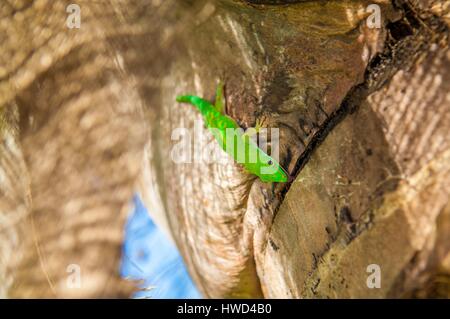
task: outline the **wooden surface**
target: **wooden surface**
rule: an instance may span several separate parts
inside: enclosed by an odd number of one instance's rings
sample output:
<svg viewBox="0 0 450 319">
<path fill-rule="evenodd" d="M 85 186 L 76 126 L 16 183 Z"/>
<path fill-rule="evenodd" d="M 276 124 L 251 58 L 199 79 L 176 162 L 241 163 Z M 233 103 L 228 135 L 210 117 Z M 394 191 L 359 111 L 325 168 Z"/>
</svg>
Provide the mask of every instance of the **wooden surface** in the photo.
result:
<svg viewBox="0 0 450 319">
<path fill-rule="evenodd" d="M 90 297 L 130 295 L 134 285 L 118 277 L 123 226 L 132 192 L 139 191 L 153 216 L 177 244 L 198 287 L 206 297 L 360 297 L 449 296 L 449 192 L 450 156 L 449 137 L 449 7 L 445 1 L 375 1 L 382 8 L 382 28 L 373 30 L 367 26 L 365 9 L 372 1 L 314 1 L 268 6 L 259 1 L 207 0 L 150 2 L 122 1 L 81 3 L 82 23 L 81 29 L 66 29 L 66 2 L 60 1 L 49 11 L 50 1 L 34 1 L 27 5 L 18 0 L 1 4 L 0 34 L 7 35 L 0 50 L 1 162 L 0 223 L 0 295 L 5 296 Z M 271 186 L 255 180 L 230 159 L 225 165 L 199 163 L 175 164 L 171 159 L 173 128 L 181 127 L 194 128 L 195 121 L 201 119 L 194 109 L 174 103 L 176 94 L 190 92 L 212 99 L 218 79 L 226 83 L 227 112 L 245 129 L 263 119 L 267 126 L 280 127 L 280 161 L 296 179 L 291 184 Z M 79 289 L 67 289 L 67 265 L 80 264 L 84 283 Z M 369 289 L 366 284 L 368 264 L 379 264 L 383 282 L 380 289 Z M 212 138 L 202 126 L 193 137 L 204 146 Z M 206 140 L 198 141 L 200 134 L 206 135 Z"/>
</svg>

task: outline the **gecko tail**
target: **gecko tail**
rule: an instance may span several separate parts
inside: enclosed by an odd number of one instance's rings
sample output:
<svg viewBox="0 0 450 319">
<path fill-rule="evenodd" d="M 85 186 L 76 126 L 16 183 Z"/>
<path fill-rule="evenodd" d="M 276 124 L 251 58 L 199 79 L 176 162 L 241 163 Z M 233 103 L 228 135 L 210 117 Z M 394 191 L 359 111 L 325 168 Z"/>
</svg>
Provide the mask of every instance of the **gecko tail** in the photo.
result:
<svg viewBox="0 0 450 319">
<path fill-rule="evenodd" d="M 203 105 L 208 103 L 208 102 L 197 96 L 191 95 L 181 95 L 176 97 L 176 101 L 180 103 L 186 103 L 191 104 L 198 107 L 202 107 Z"/>
<path fill-rule="evenodd" d="M 176 97 L 176 101 L 182 103 L 188 103 L 193 105 L 199 110 L 202 115 L 206 115 L 214 109 L 213 105 L 209 102 L 197 96 L 189 95 L 182 95 Z"/>
<path fill-rule="evenodd" d="M 186 95 L 182 95 L 184 96 L 178 96 L 176 97 L 176 101 L 180 103 L 192 103 L 192 96 Z"/>
</svg>

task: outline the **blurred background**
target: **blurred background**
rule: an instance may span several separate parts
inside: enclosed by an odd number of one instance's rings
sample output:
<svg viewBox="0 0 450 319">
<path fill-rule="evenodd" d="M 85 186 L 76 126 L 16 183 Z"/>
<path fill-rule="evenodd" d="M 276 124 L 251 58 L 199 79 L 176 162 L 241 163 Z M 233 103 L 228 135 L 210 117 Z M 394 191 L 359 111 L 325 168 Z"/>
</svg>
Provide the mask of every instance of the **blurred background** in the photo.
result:
<svg viewBox="0 0 450 319">
<path fill-rule="evenodd" d="M 143 280 L 142 291 L 135 293 L 134 298 L 178 298 L 182 299 L 201 298 L 186 269 L 181 256 L 174 245 L 158 227 L 154 224 L 140 198 L 136 195 L 133 200 L 133 208 L 125 227 L 125 237 L 121 267 L 121 275 L 126 278 Z"/>
</svg>

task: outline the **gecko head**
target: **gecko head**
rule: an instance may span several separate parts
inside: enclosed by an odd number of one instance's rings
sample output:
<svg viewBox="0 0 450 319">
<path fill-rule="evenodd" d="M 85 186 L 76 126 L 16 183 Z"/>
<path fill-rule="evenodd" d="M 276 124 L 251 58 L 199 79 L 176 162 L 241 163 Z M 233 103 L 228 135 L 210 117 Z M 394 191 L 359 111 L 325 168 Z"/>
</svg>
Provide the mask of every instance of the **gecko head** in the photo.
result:
<svg viewBox="0 0 450 319">
<path fill-rule="evenodd" d="M 261 164 L 259 178 L 264 182 L 288 182 L 289 178 L 288 179 L 288 175 L 286 172 L 278 162 L 271 158 L 269 158 Z"/>
</svg>

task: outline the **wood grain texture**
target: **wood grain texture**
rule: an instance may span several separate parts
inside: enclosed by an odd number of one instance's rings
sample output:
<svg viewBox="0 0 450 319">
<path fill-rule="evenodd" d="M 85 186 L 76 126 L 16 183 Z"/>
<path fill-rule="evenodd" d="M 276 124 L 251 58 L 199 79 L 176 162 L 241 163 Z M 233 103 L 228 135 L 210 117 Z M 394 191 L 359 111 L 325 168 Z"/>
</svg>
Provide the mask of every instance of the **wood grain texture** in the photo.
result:
<svg viewBox="0 0 450 319">
<path fill-rule="evenodd" d="M 363 297 L 448 296 L 449 252 L 449 94 L 448 7 L 445 1 L 375 1 L 382 8 L 382 28 L 368 29 L 366 6 L 374 1 L 292 1 L 288 6 L 276 2 L 222 0 L 168 1 L 104 1 L 82 2 L 82 28 L 70 30 L 65 26 L 67 1 L 7 1 L 0 3 L 0 105 L 0 296 L 22 297 L 128 297 L 136 286 L 118 277 L 124 223 L 132 194 L 138 189 L 154 217 L 177 244 L 193 278 L 205 297 Z M 175 142 L 172 137 L 174 128 L 187 127 L 200 153 L 212 139 L 195 110 L 175 103 L 175 95 L 189 92 L 212 99 L 218 79 L 226 83 L 227 111 L 244 129 L 255 125 L 257 119 L 280 129 L 280 161 L 296 179 L 292 184 L 274 186 L 261 183 L 229 159 L 225 164 L 203 163 L 176 164 L 170 156 Z M 368 289 L 366 267 L 375 262 L 382 270 L 382 289 Z M 67 265 L 81 265 L 82 288 L 72 290 L 67 284 Z"/>
<path fill-rule="evenodd" d="M 315 152 L 290 189 L 275 219 L 265 254 L 263 272 L 266 295 L 270 297 L 372 298 L 413 296 L 427 297 L 422 288 L 428 284 L 436 288 L 428 290 L 428 296 L 448 298 L 448 266 L 449 246 L 440 238 L 446 238 L 450 230 L 446 221 L 446 207 L 449 201 L 450 144 L 448 138 L 450 106 L 448 73 L 449 67 L 448 34 L 434 33 L 431 29 L 421 27 L 392 48 L 392 56 L 411 57 L 394 67 L 394 74 L 385 87 L 369 96 L 368 100 L 359 106 L 357 112 L 346 117 L 327 137 Z M 366 284 L 367 267 L 372 264 L 380 265 L 382 277 L 382 289 L 369 289 Z M 384 72 L 393 72 L 384 65 Z"/>
<path fill-rule="evenodd" d="M 257 119 L 265 121 L 267 126 L 280 128 L 281 162 L 294 176 L 305 152 L 329 119 L 334 116 L 349 90 L 364 80 L 364 73 L 369 59 L 381 49 L 384 36 L 383 30 L 369 30 L 362 21 L 365 2 L 331 2 L 323 6 L 312 3 L 296 5 L 281 9 L 274 7 L 254 7 L 223 1 L 211 7 L 211 2 L 204 2 L 204 7 L 197 10 L 197 17 L 209 11 L 199 22 L 177 35 L 180 51 L 164 80 L 159 102 L 162 106 L 156 122 L 163 123 L 152 134 L 150 152 L 150 171 L 159 171 L 157 180 L 148 180 L 147 185 L 155 182 L 162 191 L 151 198 L 159 198 L 167 218 L 167 222 L 195 280 L 202 292 L 208 297 L 262 297 L 260 269 L 272 220 L 282 199 L 283 186 L 264 185 L 247 174 L 230 160 L 224 165 L 199 163 L 177 164 L 169 160 L 174 142 L 170 139 L 173 129 L 179 127 L 194 128 L 199 117 L 194 110 L 174 103 L 176 94 L 192 92 L 202 96 L 213 94 L 216 81 L 222 79 L 227 85 L 227 112 L 245 128 L 253 126 Z M 203 148 L 213 139 L 203 127 L 192 131 L 192 140 Z M 323 21 L 322 16 L 332 14 L 334 19 Z M 385 8 L 392 17 L 396 15 L 393 9 Z M 204 140 L 200 139 L 202 134 L 207 136 Z"/>
<path fill-rule="evenodd" d="M 136 177 L 141 167 L 146 130 L 142 102 L 131 75 L 126 73 L 118 44 L 120 40 L 132 35 L 145 35 L 140 17 L 143 12 L 151 17 L 152 6 L 135 4 L 134 8 L 118 1 L 81 4 L 82 24 L 80 29 L 67 29 L 66 22 L 68 1 L 9 1 L 0 5 L 2 15 L 1 34 L 6 37 L 1 50 L 1 65 L 0 96 L 2 111 L 8 113 L 13 106 L 18 114 L 15 124 L 18 129 L 13 140 L 8 129 L 2 132 L 3 148 L 9 146 L 6 152 L 1 152 L 2 168 L 7 170 L 7 179 L 2 181 L 2 236 L 9 236 L 2 246 L 2 295 L 17 297 L 129 297 L 136 288 L 136 284 L 119 278 L 119 271 L 125 219 L 127 215 Z M 81 287 L 73 287 L 68 284 L 71 264 L 79 266 L 81 277 Z M 155 28 L 144 28 L 150 33 Z M 5 262 L 8 270 L 3 272 Z"/>
</svg>

